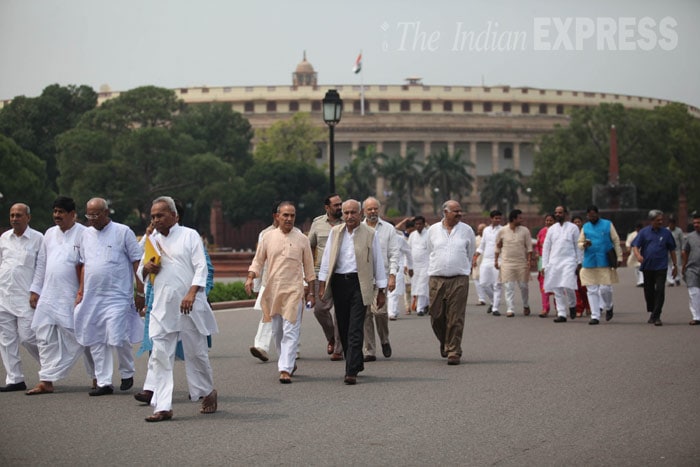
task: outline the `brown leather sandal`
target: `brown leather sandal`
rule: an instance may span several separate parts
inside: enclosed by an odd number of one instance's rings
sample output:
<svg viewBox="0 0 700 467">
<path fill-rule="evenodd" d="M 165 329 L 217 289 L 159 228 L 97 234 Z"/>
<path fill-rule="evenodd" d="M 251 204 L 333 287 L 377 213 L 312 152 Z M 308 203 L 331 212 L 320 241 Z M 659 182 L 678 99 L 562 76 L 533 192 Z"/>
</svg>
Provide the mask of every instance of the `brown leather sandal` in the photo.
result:
<svg viewBox="0 0 700 467">
<path fill-rule="evenodd" d="M 203 398 L 200 413 L 205 414 L 210 414 L 215 413 L 218 407 L 217 400 L 217 392 L 214 388 L 210 394 Z"/>
</svg>

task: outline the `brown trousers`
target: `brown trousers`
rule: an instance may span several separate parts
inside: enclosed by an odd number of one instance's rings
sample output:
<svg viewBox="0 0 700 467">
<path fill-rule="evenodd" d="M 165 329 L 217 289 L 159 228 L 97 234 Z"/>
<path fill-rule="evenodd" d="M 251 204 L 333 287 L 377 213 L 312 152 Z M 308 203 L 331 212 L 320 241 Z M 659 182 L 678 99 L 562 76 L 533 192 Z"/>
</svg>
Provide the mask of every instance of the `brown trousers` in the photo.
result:
<svg viewBox="0 0 700 467">
<path fill-rule="evenodd" d="M 429 310 L 432 328 L 442 347 L 449 356 L 462 356 L 461 344 L 464 327 L 469 285 L 469 276 L 455 276 L 451 277 L 435 276 L 429 276 L 429 293 L 430 301 Z"/>
</svg>

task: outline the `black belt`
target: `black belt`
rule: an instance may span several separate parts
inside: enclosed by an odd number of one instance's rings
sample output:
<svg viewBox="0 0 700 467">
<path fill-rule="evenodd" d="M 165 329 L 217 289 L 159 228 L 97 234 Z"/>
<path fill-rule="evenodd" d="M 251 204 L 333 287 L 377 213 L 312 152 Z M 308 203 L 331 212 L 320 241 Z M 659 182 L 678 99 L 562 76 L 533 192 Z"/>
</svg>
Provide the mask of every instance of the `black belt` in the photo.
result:
<svg viewBox="0 0 700 467">
<path fill-rule="evenodd" d="M 335 278 L 347 280 L 354 280 L 358 278 L 358 274 L 356 273 L 334 273 L 333 275 Z"/>
</svg>

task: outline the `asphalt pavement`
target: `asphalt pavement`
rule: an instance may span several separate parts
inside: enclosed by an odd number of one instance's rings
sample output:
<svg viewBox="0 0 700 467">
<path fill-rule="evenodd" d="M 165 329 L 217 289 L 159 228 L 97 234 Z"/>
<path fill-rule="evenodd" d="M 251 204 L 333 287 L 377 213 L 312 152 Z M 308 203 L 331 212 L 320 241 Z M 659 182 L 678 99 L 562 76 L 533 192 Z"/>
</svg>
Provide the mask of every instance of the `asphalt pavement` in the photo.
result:
<svg viewBox="0 0 700 467">
<path fill-rule="evenodd" d="M 524 318 L 520 309 L 514 318 L 487 316 L 485 307 L 477 305 L 474 287 L 470 290 L 461 366 L 447 366 L 426 317 L 404 316 L 389 323 L 393 357 L 367 364 L 356 386 L 343 385 L 344 362 L 330 362 L 323 333 L 311 312 L 303 317 L 301 354 L 292 385 L 280 385 L 275 362 L 256 361 L 249 352 L 260 315 L 251 308 L 216 312 L 221 333 L 215 336 L 210 354 L 220 405 L 216 415 L 199 415 L 199 404 L 188 401 L 183 362 L 175 364 L 174 420 L 155 424 L 143 421 L 152 411 L 132 398 L 144 379 L 147 357 L 137 359 L 136 385 L 132 390 L 101 397 L 88 397 L 90 380 L 80 362 L 66 380 L 55 383 L 56 393 L 29 397 L 20 392 L 0 394 L 0 466 L 71 465 L 359 465 L 638 466 L 643 465 L 700 466 L 700 326 L 691 326 L 686 286 L 667 288 L 662 327 L 648 325 L 641 289 L 633 286 L 632 270 L 621 269 L 622 284 L 615 286 L 615 312 L 613 320 L 589 327 L 587 317 L 559 324 L 538 317 L 540 300 L 535 279 L 529 284 L 533 315 Z M 27 386 L 36 385 L 38 365 L 22 350 Z"/>
</svg>

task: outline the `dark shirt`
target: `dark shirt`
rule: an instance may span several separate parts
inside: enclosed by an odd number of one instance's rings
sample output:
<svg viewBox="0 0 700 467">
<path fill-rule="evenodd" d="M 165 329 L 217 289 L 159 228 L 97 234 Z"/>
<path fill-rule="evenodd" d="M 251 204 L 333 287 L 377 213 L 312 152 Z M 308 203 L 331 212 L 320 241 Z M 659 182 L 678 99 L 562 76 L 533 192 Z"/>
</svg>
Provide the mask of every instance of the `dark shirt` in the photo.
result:
<svg viewBox="0 0 700 467">
<path fill-rule="evenodd" d="M 655 230 L 650 226 L 642 228 L 631 245 L 638 247 L 643 258 L 640 270 L 654 271 L 667 269 L 669 251 L 675 251 L 676 244 L 671 233 L 668 229 L 662 228 Z"/>
</svg>

